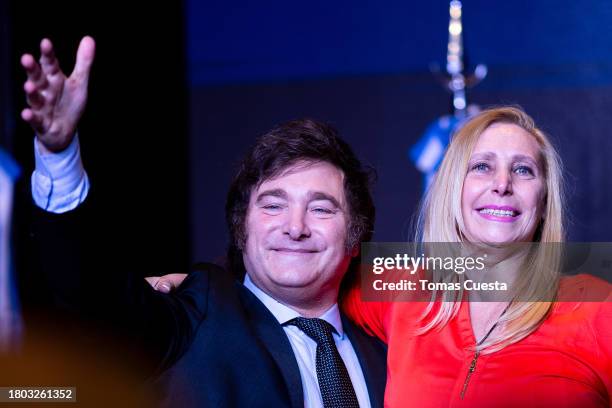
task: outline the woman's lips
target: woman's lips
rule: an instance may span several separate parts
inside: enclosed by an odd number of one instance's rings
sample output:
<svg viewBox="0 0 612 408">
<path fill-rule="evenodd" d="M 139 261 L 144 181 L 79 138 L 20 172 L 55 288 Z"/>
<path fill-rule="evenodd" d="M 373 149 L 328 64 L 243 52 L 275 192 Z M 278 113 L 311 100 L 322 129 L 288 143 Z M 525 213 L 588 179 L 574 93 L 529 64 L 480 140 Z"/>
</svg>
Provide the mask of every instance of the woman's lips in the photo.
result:
<svg viewBox="0 0 612 408">
<path fill-rule="evenodd" d="M 514 222 L 520 216 L 520 212 L 516 208 L 509 206 L 501 206 L 487 205 L 476 210 L 480 216 L 488 220 L 502 222 Z"/>
</svg>

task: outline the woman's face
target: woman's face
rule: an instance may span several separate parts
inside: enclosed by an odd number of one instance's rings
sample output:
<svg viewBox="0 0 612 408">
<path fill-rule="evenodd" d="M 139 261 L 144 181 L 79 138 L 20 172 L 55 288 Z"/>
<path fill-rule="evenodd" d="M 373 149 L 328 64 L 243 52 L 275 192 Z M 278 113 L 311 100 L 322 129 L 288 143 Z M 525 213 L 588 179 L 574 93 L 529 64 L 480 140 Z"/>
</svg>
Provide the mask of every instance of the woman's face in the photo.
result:
<svg viewBox="0 0 612 408">
<path fill-rule="evenodd" d="M 469 160 L 468 172 L 464 181 L 462 193 L 462 211 L 467 239 L 472 242 L 495 243 L 527 242 L 532 241 L 537 228 L 542 218 L 542 214 L 545 203 L 546 190 L 539 147 L 534 137 L 517 125 L 502 123 L 497 123 L 490 126 L 481 134 Z"/>
</svg>

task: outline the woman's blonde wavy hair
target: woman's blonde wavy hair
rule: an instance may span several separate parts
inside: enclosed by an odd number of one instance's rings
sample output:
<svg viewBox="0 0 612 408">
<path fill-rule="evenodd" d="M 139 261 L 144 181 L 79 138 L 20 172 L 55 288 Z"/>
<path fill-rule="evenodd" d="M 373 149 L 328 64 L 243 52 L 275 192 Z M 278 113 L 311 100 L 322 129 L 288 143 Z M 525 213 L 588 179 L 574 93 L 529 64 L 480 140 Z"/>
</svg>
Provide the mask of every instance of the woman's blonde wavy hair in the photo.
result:
<svg viewBox="0 0 612 408">
<path fill-rule="evenodd" d="M 439 242 L 465 242 L 465 230 L 461 207 L 462 187 L 468 171 L 468 162 L 481 134 L 490 126 L 497 123 L 515 124 L 533 136 L 540 148 L 540 165 L 543 171 L 546 188 L 542 219 L 533 240 L 545 243 L 560 243 L 565 241 L 565 212 L 562 170 L 562 164 L 558 154 L 546 135 L 535 126 L 533 119 L 520 108 L 511 105 L 484 110 L 466 122 L 454 135 L 435 178 L 425 196 L 418 216 L 417 241 L 422 243 Z M 485 353 L 489 353 L 521 340 L 537 329 L 550 310 L 558 288 L 560 261 L 555 245 L 539 245 L 523 266 L 513 286 L 521 296 L 521 301 L 512 301 L 499 321 L 503 329 L 493 333 L 481 344 L 475 347 Z M 422 334 L 443 327 L 458 313 L 463 292 L 445 292 L 441 295 L 435 293 L 423 316 L 424 325 L 418 331 Z M 445 281 L 460 282 L 463 277 L 455 273 Z M 437 301 L 441 302 L 439 308 L 433 307 Z"/>
</svg>

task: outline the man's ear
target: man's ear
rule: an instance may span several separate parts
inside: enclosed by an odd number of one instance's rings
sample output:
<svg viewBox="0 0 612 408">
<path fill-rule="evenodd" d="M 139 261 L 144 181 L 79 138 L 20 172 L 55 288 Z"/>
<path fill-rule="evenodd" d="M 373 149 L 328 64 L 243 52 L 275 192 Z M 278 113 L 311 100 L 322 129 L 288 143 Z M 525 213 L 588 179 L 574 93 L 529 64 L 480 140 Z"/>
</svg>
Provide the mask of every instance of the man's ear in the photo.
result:
<svg viewBox="0 0 612 408">
<path fill-rule="evenodd" d="M 353 258 L 358 256 L 360 251 L 360 246 L 361 245 L 357 244 L 351 249 L 350 254 L 350 256 Z"/>
</svg>

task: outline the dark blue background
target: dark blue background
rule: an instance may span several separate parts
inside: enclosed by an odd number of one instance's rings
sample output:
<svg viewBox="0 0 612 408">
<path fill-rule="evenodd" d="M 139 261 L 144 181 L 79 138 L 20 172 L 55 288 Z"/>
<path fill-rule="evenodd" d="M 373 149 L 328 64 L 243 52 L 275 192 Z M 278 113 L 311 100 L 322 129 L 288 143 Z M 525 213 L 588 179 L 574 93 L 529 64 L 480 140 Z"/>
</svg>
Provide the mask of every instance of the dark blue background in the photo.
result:
<svg viewBox="0 0 612 408">
<path fill-rule="evenodd" d="M 305 2 L 270 1 L 258 2 L 240 0 L 231 2 L 190 0 L 187 4 L 188 18 L 188 59 L 192 85 L 196 85 L 284 79 L 305 79 L 337 76 L 403 73 L 426 70 L 431 61 L 444 61 L 448 25 L 448 1 L 331 1 L 316 0 Z M 463 5 L 464 39 L 472 59 L 496 66 L 527 66 L 540 69 L 551 66 L 580 67 L 582 76 L 594 81 L 610 81 L 612 30 L 612 3 L 605 1 L 578 1 L 526 0 L 506 1 L 466 0 Z"/>
<path fill-rule="evenodd" d="M 432 61 L 444 66 L 448 23 L 448 2 L 365 1 L 253 2 L 189 1 L 187 2 L 187 56 L 190 84 L 192 258 L 211 259 L 222 254 L 227 240 L 222 216 L 225 193 L 236 163 L 255 137 L 280 121 L 307 116 L 333 123 L 364 160 L 377 168 L 380 177 L 374 193 L 378 211 L 375 239 L 382 241 L 408 240 L 410 222 L 421 195 L 421 177 L 407 157 L 407 150 L 414 144 L 430 121 L 449 112 L 449 97 L 428 71 Z M 464 41 L 471 66 L 481 62 L 489 65 L 489 76 L 468 94 L 472 102 L 482 105 L 520 104 L 554 140 L 565 162 L 571 219 L 570 236 L 571 240 L 612 241 L 611 193 L 612 117 L 612 3 L 605 1 L 467 1 L 463 2 Z"/>
</svg>

